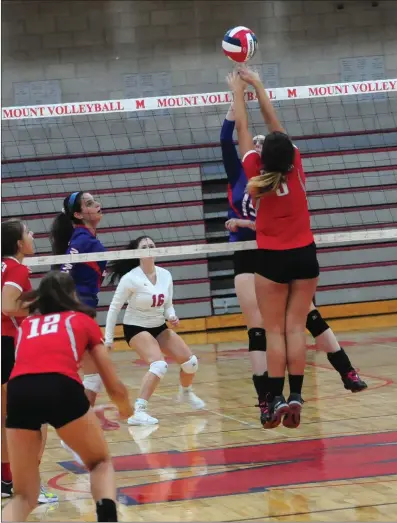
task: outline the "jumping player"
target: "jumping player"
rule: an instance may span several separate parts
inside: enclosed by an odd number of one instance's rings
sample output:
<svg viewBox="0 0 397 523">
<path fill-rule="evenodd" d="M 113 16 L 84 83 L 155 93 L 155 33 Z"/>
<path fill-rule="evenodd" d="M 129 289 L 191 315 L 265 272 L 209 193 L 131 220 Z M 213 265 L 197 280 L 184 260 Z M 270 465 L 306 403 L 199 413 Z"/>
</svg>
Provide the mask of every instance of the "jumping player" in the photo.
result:
<svg viewBox="0 0 397 523">
<path fill-rule="evenodd" d="M 73 193 L 64 199 L 63 210 L 55 219 L 51 228 L 50 237 L 54 254 L 91 253 L 104 252 L 105 248 L 96 236 L 96 231 L 103 215 L 100 203 L 89 193 L 81 191 Z M 70 273 L 75 283 L 78 295 L 81 301 L 89 307 L 96 308 L 98 303 L 98 296 L 105 273 L 106 261 L 98 262 L 87 262 L 71 264 L 65 264 L 61 267 L 61 271 Z M 88 351 L 83 359 L 84 378 L 83 382 L 90 405 L 94 407 L 97 396 L 102 387 L 101 379 Z M 95 410 L 105 431 L 119 428 L 119 424 L 107 420 L 102 410 Z"/>
<path fill-rule="evenodd" d="M 34 254 L 33 234 L 20 219 L 9 219 L 1 223 L 2 274 L 2 303 L 1 326 L 2 330 L 1 341 L 2 373 L 2 406 L 1 429 L 1 459 L 2 499 L 13 495 L 13 485 L 8 453 L 7 440 L 5 428 L 5 422 L 7 414 L 7 385 L 15 363 L 15 337 L 19 326 L 28 314 L 28 308 L 24 306 L 21 300 L 22 293 L 32 290 L 29 278 L 30 273 L 28 267 L 22 263 L 25 257 Z M 38 503 L 57 502 L 59 497 L 48 491 L 41 484 L 38 499 Z M 47 434 L 47 425 L 42 426 L 42 445 L 40 453 L 40 460 L 44 451 Z"/>
<path fill-rule="evenodd" d="M 252 379 L 258 397 L 258 401 L 261 412 L 267 412 L 266 397 L 268 389 L 267 380 L 266 345 L 266 338 L 261 315 L 258 306 L 255 292 L 254 279 L 256 250 L 245 250 L 243 251 L 235 251 L 233 255 L 235 291 L 248 329 L 249 347 L 249 354 L 253 374 Z M 255 226 L 256 212 L 250 196 L 246 190 L 247 180 L 233 140 L 233 134 L 235 126 L 235 117 L 232 103 L 228 111 L 222 127 L 220 139 L 223 163 L 228 179 L 228 193 L 229 209 L 226 227 L 230 231 L 229 242 L 244 241 L 251 241 L 256 239 Z"/>
<path fill-rule="evenodd" d="M 266 398 L 267 392 L 267 372 L 261 373 L 262 369 L 266 370 L 266 337 L 264 329 L 253 325 L 262 326 L 262 321 L 255 294 L 255 258 L 256 250 L 235 251 L 233 256 L 235 276 L 235 287 L 240 306 L 248 328 L 250 357 L 253 370 L 253 380 L 258 397 L 258 402 L 262 414 L 267 412 Z M 228 111 L 221 130 L 221 143 L 223 162 L 228 179 L 229 219 L 225 225 L 230 232 L 229 241 L 249 241 L 256 239 L 255 229 L 256 211 L 247 190 L 247 179 L 240 161 L 233 139 L 233 133 L 235 126 L 235 118 L 232 104 Z M 340 375 L 345 388 L 353 392 L 358 392 L 367 388 L 367 384 L 361 379 L 344 350 L 339 344 L 335 335 L 312 301 L 307 319 L 306 327 L 313 337 L 319 349 L 327 353 L 328 360 Z M 256 151 L 260 154 L 265 138 L 262 134 L 253 138 Z M 262 422 L 266 416 L 261 416 Z"/>
<path fill-rule="evenodd" d="M 108 311 L 106 324 L 105 343 L 110 346 L 113 344 L 115 326 L 119 312 L 125 303 L 128 302 L 123 322 L 124 335 L 127 343 L 150 368 L 143 378 L 138 398 L 135 403 L 135 413 L 127 422 L 132 425 L 155 425 L 159 421 L 147 413 L 148 401 L 166 372 L 168 367 L 163 355 L 171 356 L 180 366 L 180 384 L 178 401 L 188 403 L 193 409 L 203 409 L 205 404 L 192 390 L 192 383 L 198 368 L 198 360 L 180 336 L 166 326 L 166 319 L 175 327 L 179 322 L 172 303 L 173 293 L 173 281 L 169 271 L 155 265 L 154 259 L 150 258 L 121 260 L 108 265 L 112 283 L 119 282 Z M 156 247 L 153 240 L 145 235 L 131 242 L 126 249 L 143 249 Z"/>
<path fill-rule="evenodd" d="M 77 300 L 75 285 L 70 275 L 57 271 L 47 273 L 40 283 L 39 289 L 23 295 L 23 299 L 30 303 L 30 315 L 19 328 L 16 346 L 16 362 L 8 384 L 8 397 L 7 436 L 14 483 L 15 497 L 5 507 L 2 514 L 4 521 L 25 521 L 35 506 L 40 485 L 38 467 L 41 442 L 40 426 L 47 423 L 54 427 L 60 437 L 79 455 L 90 472 L 91 488 L 96 505 L 97 521 L 117 521 L 116 494 L 114 471 L 106 442 L 102 430 L 85 394 L 78 372 L 79 364 L 86 349 L 90 352 L 110 397 L 117 407 L 121 418 L 128 418 L 134 412 L 129 402 L 127 389 L 117 376 L 107 349 L 103 344 L 101 330 L 93 318 L 96 312 Z"/>
<path fill-rule="evenodd" d="M 303 401 L 301 395 L 304 376 L 306 353 L 305 329 L 308 311 L 318 283 L 319 268 L 313 234 L 311 230 L 305 187 L 305 178 L 299 152 L 285 132 L 269 99 L 257 73 L 243 68 L 228 75 L 228 82 L 234 93 L 237 135 L 244 170 L 249 180 L 248 191 L 259 204 L 256 225 L 258 250 L 256 262 L 255 279 L 256 294 L 266 332 L 267 342 L 269 397 L 269 408 L 264 426 L 270 428 L 278 426 L 282 419 L 285 426 L 292 428 L 299 426 Z M 255 89 L 264 120 L 270 132 L 265 138 L 261 155 L 254 149 L 252 137 L 248 129 L 248 119 L 244 96 L 246 82 L 250 83 Z M 283 395 L 286 367 L 289 375 L 290 395 L 287 403 Z"/>
</svg>

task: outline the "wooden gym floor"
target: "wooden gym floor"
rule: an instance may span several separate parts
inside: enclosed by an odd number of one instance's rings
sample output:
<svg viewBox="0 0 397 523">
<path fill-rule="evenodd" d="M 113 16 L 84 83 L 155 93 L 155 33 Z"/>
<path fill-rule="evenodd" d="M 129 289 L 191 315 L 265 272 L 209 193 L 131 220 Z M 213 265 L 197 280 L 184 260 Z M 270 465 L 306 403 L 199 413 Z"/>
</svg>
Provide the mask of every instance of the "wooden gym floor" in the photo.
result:
<svg viewBox="0 0 397 523">
<path fill-rule="evenodd" d="M 337 374 L 330 366 L 325 354 L 309 349 L 304 392 L 305 403 L 302 424 L 296 431 L 282 428 L 266 431 L 259 425 L 245 342 L 196 346 L 193 351 L 200 357 L 200 368 L 196 377 L 195 390 L 207 403 L 207 410 L 196 412 L 173 402 L 178 384 L 178 366 L 171 363 L 168 373 L 151 402 L 150 413 L 160 419 L 158 427 L 132 427 L 122 424 L 119 430 L 106 433 L 116 469 L 119 494 L 119 516 L 121 521 L 226 521 L 383 521 L 395 521 L 397 510 L 397 360 L 397 327 L 381 331 L 341 333 L 339 339 L 370 388 L 358 395 L 345 391 Z M 41 469 L 43 479 L 60 498 L 59 504 L 37 507 L 31 517 L 31 521 L 95 521 L 95 507 L 89 495 L 89 477 L 60 446 L 57 436 L 51 430 Z M 145 367 L 130 351 L 113 354 L 120 374 L 131 390 L 131 398 L 135 397 Z M 114 411 L 108 410 L 109 418 L 114 419 Z M 106 396 L 101 395 L 101 403 L 108 402 Z"/>
</svg>

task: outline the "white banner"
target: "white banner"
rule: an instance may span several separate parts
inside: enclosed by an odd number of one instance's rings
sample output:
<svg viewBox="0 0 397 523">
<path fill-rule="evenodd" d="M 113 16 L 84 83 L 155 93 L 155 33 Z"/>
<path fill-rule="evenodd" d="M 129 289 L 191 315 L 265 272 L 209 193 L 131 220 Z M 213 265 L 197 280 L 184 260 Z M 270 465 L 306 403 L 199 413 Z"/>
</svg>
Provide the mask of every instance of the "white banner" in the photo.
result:
<svg viewBox="0 0 397 523">
<path fill-rule="evenodd" d="M 228 104 L 233 100 L 233 95 L 228 92 L 220 92 L 216 93 L 193 94 L 169 96 L 160 96 L 145 98 L 126 99 L 107 101 L 97 101 L 28 106 L 10 107 L 2 108 L 2 120 L 14 120 L 97 114 L 104 114 L 118 112 L 137 112 L 169 108 L 181 108 L 214 106 Z M 393 92 L 397 92 L 397 79 L 355 82 L 308 86 L 275 88 L 267 90 L 270 99 L 275 101 L 286 100 L 296 100 L 322 98 L 350 95 L 356 95 Z M 248 102 L 257 100 L 254 92 L 248 91 L 245 98 Z"/>
</svg>

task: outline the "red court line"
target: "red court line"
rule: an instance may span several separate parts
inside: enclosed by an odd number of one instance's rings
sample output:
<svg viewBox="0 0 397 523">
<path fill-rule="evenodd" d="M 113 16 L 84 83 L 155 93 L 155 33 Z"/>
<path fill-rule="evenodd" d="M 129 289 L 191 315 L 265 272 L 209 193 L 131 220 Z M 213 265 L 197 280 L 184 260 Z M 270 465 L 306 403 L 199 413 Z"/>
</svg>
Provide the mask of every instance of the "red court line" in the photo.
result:
<svg viewBox="0 0 397 523">
<path fill-rule="evenodd" d="M 321 272 L 329 272 L 333 271 L 361 269 L 382 267 L 395 266 L 397 265 L 397 259 L 392 261 L 371 262 L 354 264 L 340 265 L 329 266 L 327 267 L 321 266 Z M 396 256 L 397 258 L 397 251 Z"/>
<path fill-rule="evenodd" d="M 361 282 L 345 284 L 340 284 L 320 286 L 318 287 L 318 291 L 322 291 L 322 292 L 326 291 L 341 290 L 345 289 L 358 288 L 375 287 L 382 286 L 397 285 L 397 280 L 392 279 L 390 280 L 383 280 L 367 282 Z"/>
<path fill-rule="evenodd" d="M 3 164 L 10 164 L 30 162 L 47 161 L 95 157 L 119 156 L 160 152 L 176 151 L 183 150 L 193 150 L 207 148 L 213 148 L 220 147 L 220 142 L 211 142 L 213 143 L 200 144 L 182 145 L 155 147 L 149 148 L 118 151 L 83 153 L 69 154 L 54 156 L 31 157 L 23 158 L 7 159 L 2 161 Z M 291 137 L 291 139 L 297 141 L 316 140 L 330 138 L 347 137 L 354 136 L 386 134 L 397 132 L 396 128 L 389 128 L 384 130 L 379 129 L 364 131 L 351 131 L 343 132 Z M 237 140 L 234 144 L 238 145 Z"/>
<path fill-rule="evenodd" d="M 389 171 L 397 169 L 397 165 L 390 165 L 380 166 L 376 165 L 374 166 L 349 168 L 320 171 L 313 171 L 305 172 L 306 178 L 326 176 L 333 175 L 346 175 L 359 173 L 363 173 L 383 171 Z"/>
<path fill-rule="evenodd" d="M 127 193 L 158 191 L 174 190 L 175 189 L 201 187 L 202 185 L 199 180 L 198 182 L 174 183 L 170 184 L 150 185 L 145 185 L 130 187 L 120 187 L 104 189 L 98 189 L 92 191 L 95 195 Z M 2 202 L 22 201 L 31 200 L 51 199 L 60 198 L 65 198 L 65 192 L 60 193 L 45 193 L 25 195 L 10 196 L 2 198 Z M 23 180 L 19 179 L 19 183 Z M 7 182 L 3 182 L 4 186 Z M 35 182 L 35 179 L 31 180 Z"/>
<path fill-rule="evenodd" d="M 314 190 L 308 190 L 307 193 L 308 196 L 326 196 L 330 194 L 360 193 L 365 192 L 371 193 L 384 191 L 389 190 L 397 189 L 397 184 L 389 184 L 381 185 L 377 184 L 379 185 L 363 186 L 356 187 L 338 188 Z"/>
</svg>

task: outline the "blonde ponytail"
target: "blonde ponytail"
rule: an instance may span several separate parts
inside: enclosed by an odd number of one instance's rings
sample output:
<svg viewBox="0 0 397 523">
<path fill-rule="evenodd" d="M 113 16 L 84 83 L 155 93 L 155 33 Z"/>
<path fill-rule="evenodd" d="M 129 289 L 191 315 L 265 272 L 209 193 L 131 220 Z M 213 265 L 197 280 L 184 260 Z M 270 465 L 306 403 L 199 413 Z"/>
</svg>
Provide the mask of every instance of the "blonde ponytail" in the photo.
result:
<svg viewBox="0 0 397 523">
<path fill-rule="evenodd" d="M 269 172 L 261 171 L 261 175 L 251 178 L 248 183 L 248 193 L 253 197 L 257 199 L 260 198 L 269 192 L 276 192 L 280 188 L 282 183 L 285 182 L 286 175 L 280 172 Z"/>
</svg>

